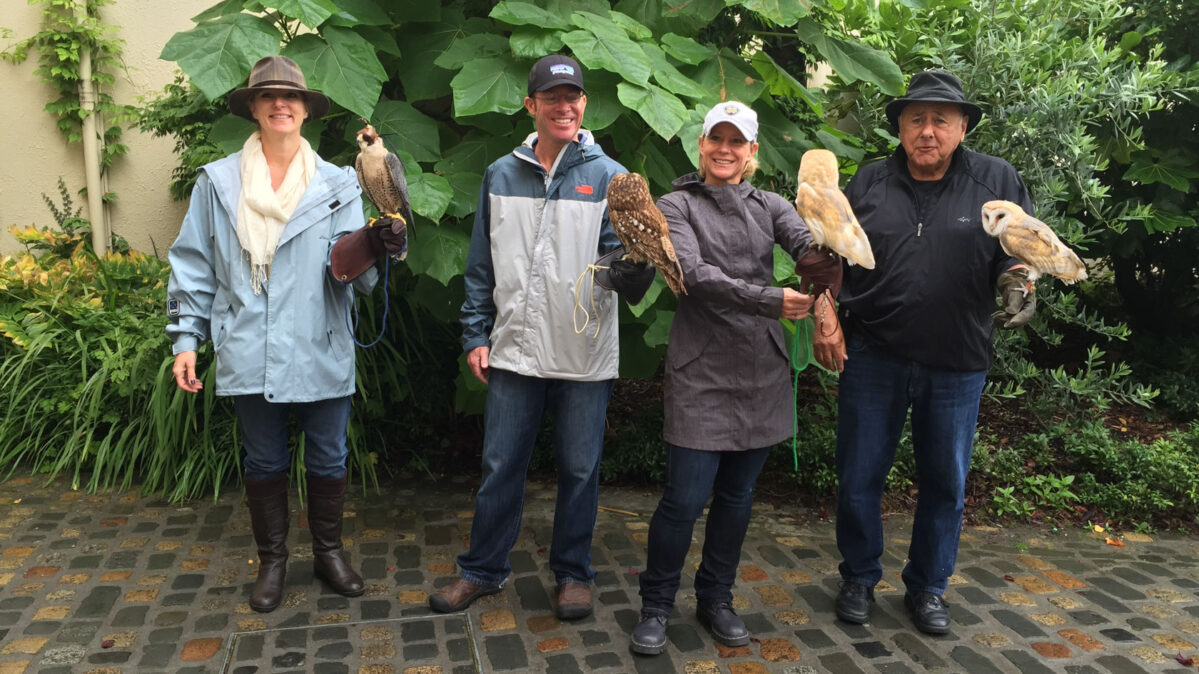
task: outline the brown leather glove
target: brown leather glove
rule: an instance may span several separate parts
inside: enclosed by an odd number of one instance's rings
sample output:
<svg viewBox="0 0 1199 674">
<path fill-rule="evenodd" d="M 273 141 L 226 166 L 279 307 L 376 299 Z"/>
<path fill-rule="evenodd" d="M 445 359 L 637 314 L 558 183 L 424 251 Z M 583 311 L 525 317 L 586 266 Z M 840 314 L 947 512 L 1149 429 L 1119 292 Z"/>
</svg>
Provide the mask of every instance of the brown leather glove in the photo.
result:
<svg viewBox="0 0 1199 674">
<path fill-rule="evenodd" d="M 369 228 L 390 257 L 397 261 L 403 260 L 406 256 L 408 245 L 408 240 L 405 220 L 401 217 L 393 217 L 381 216 L 372 222 Z"/>
<path fill-rule="evenodd" d="M 1017 265 L 1000 274 L 997 283 L 1000 299 L 1003 309 L 994 313 L 992 317 L 994 326 L 1003 329 L 1012 329 L 1024 326 L 1031 320 L 1036 308 L 1035 287 L 1029 279 L 1028 268 L 1022 265 Z"/>
</svg>

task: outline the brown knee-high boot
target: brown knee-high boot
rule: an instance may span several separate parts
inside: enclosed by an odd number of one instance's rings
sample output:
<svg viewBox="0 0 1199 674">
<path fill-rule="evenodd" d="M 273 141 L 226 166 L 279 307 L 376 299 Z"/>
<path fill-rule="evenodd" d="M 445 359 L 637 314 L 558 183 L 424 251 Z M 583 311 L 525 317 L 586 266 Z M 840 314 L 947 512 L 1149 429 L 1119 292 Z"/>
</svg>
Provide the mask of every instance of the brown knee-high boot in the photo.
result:
<svg viewBox="0 0 1199 674">
<path fill-rule="evenodd" d="M 288 514 L 287 475 L 282 474 L 270 479 L 261 481 L 245 480 L 245 486 L 255 543 L 257 544 L 260 564 L 257 577 L 251 593 L 250 604 L 255 611 L 272 612 L 281 602 L 288 555 L 286 540 L 288 529 Z"/>
<path fill-rule="evenodd" d="M 314 556 L 314 571 L 316 576 L 323 579 L 338 593 L 345 596 L 354 597 L 364 594 L 364 585 L 362 579 L 343 558 L 341 538 L 346 477 L 336 478 L 322 478 L 307 476 L 308 502 L 308 518 Z"/>
</svg>

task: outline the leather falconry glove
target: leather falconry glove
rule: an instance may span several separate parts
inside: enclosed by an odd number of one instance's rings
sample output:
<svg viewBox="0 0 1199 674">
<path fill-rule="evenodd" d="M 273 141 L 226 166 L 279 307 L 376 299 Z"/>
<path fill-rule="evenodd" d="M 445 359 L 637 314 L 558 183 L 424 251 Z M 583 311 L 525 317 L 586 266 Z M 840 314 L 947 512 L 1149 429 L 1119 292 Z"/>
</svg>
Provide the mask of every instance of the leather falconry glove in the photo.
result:
<svg viewBox="0 0 1199 674">
<path fill-rule="evenodd" d="M 628 252 L 621 246 L 598 258 L 593 265 L 600 268 L 595 271 L 595 283 L 603 288 L 616 291 L 628 304 L 636 304 L 641 301 L 653 280 L 656 269 L 648 262 L 636 262 L 621 258 Z"/>
<path fill-rule="evenodd" d="M 1000 274 L 997 281 L 998 290 L 1003 309 L 993 314 L 993 325 L 998 328 L 1012 329 L 1024 326 L 1031 320 L 1036 308 L 1035 287 L 1030 281 L 1027 266 L 1017 265 Z"/>
</svg>

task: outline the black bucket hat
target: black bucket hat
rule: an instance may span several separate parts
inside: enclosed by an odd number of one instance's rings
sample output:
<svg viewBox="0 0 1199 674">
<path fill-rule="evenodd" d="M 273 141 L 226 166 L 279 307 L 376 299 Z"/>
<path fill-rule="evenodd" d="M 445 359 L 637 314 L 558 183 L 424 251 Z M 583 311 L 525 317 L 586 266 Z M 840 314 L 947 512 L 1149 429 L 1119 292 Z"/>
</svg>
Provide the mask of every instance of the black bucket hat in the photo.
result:
<svg viewBox="0 0 1199 674">
<path fill-rule="evenodd" d="M 891 101 L 884 110 L 893 130 L 898 131 L 898 119 L 901 112 L 907 104 L 915 102 L 940 102 L 957 104 L 968 118 L 967 133 L 976 126 L 983 113 L 979 106 L 967 100 L 964 94 L 961 80 L 950 72 L 942 70 L 931 70 L 914 74 L 911 79 L 905 96 Z"/>
<path fill-rule="evenodd" d="M 236 90 L 229 95 L 229 107 L 231 112 L 255 122 L 248 104 L 254 94 L 266 90 L 296 91 L 301 93 L 306 103 L 310 118 L 319 118 L 328 113 L 330 106 L 329 100 L 324 94 L 306 87 L 306 80 L 298 65 L 287 57 L 275 55 L 262 58 L 252 68 L 247 87 Z"/>
</svg>

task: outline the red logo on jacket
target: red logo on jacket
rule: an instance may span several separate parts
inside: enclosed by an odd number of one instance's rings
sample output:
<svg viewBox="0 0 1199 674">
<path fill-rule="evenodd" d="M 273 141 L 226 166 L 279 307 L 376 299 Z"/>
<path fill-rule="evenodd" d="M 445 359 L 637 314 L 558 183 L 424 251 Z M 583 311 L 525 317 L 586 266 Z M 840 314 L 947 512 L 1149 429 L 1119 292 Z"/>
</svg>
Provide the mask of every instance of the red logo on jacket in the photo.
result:
<svg viewBox="0 0 1199 674">
<path fill-rule="evenodd" d="M 593 187 L 589 185 L 578 185 L 574 187 L 576 191 L 581 194 L 590 195 L 594 193 Z"/>
</svg>

